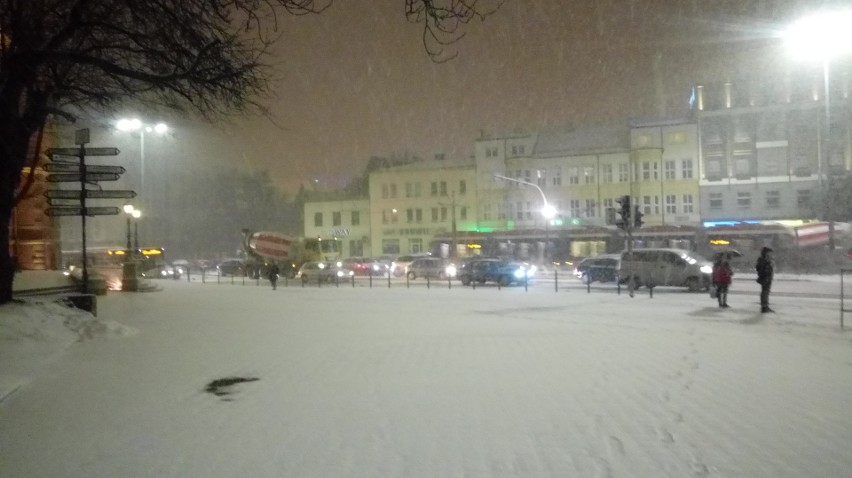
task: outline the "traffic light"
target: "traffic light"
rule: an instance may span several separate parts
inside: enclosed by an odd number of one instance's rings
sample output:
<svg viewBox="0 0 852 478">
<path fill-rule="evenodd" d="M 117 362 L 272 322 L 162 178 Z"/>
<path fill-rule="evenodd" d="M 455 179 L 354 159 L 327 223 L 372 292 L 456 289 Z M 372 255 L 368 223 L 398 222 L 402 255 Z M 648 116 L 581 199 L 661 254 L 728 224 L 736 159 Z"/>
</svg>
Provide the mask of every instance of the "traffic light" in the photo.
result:
<svg viewBox="0 0 852 478">
<path fill-rule="evenodd" d="M 636 205 L 634 211 L 633 217 L 634 221 L 633 227 L 636 229 L 641 228 L 644 223 L 642 219 L 644 215 L 641 211 L 639 205 Z"/>
<path fill-rule="evenodd" d="M 626 195 L 614 200 L 621 206 L 619 210 L 616 211 L 620 217 L 615 223 L 618 227 L 624 229 L 628 229 L 631 223 L 631 205 L 630 196 Z"/>
</svg>

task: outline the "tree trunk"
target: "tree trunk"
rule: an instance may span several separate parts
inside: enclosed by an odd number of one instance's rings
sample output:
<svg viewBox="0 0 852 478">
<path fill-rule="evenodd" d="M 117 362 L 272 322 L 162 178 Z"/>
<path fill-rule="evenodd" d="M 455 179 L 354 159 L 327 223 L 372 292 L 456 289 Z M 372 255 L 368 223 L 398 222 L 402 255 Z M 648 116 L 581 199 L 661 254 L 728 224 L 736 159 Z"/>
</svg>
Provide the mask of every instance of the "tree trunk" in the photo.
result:
<svg viewBox="0 0 852 478">
<path fill-rule="evenodd" d="M 16 177 L 12 171 L 8 171 L 12 166 L 9 162 L 0 163 L 0 174 L 0 198 L 0 304 L 4 304 L 12 300 L 12 289 L 16 265 L 14 260 L 10 255 L 10 230 L 15 188 L 16 181 L 8 176 Z"/>
</svg>

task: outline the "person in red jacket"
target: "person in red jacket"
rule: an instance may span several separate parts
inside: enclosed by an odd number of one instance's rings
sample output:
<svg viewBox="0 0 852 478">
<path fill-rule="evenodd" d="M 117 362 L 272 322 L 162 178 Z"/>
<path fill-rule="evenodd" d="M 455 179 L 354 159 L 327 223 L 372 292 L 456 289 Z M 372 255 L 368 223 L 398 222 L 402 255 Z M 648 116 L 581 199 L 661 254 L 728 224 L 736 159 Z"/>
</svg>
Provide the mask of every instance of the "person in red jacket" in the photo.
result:
<svg viewBox="0 0 852 478">
<path fill-rule="evenodd" d="M 714 266 L 713 273 L 713 282 L 716 286 L 716 294 L 720 308 L 728 308 L 727 300 L 728 290 L 732 280 L 733 273 L 728 261 L 722 261 Z"/>
</svg>

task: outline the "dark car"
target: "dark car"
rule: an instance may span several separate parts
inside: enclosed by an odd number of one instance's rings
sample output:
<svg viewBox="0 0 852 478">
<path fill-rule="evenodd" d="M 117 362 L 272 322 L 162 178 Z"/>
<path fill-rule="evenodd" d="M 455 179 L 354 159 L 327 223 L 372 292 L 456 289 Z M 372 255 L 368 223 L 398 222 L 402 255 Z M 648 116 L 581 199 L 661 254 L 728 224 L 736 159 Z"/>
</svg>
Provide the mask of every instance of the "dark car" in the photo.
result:
<svg viewBox="0 0 852 478">
<path fill-rule="evenodd" d="M 574 272 L 575 276 L 585 282 L 613 282 L 618 281 L 621 257 L 619 254 L 604 254 L 597 256 L 589 257 L 579 262 L 575 267 Z"/>
<path fill-rule="evenodd" d="M 533 278 L 535 274 L 536 270 L 535 266 L 523 262 L 498 259 L 476 259 L 464 263 L 457 271 L 457 276 L 463 285 L 468 285 L 474 281 L 478 283 L 495 282 L 502 286 L 506 286 L 516 283 L 523 283 Z"/>
<path fill-rule="evenodd" d="M 216 269 L 220 276 L 244 276 L 246 273 L 246 266 L 243 260 L 239 259 L 229 259 L 217 264 Z"/>
<path fill-rule="evenodd" d="M 350 257 L 342 261 L 342 266 L 354 272 L 355 275 L 360 275 L 365 276 L 369 275 L 376 276 L 381 276 L 387 273 L 388 268 L 383 263 L 371 258 L 361 257 Z"/>
<path fill-rule="evenodd" d="M 414 280 L 418 278 L 427 278 L 444 280 L 455 275 L 455 268 L 447 261 L 441 258 L 435 257 L 422 257 L 414 260 L 406 267 L 406 275 L 409 280 Z"/>
</svg>

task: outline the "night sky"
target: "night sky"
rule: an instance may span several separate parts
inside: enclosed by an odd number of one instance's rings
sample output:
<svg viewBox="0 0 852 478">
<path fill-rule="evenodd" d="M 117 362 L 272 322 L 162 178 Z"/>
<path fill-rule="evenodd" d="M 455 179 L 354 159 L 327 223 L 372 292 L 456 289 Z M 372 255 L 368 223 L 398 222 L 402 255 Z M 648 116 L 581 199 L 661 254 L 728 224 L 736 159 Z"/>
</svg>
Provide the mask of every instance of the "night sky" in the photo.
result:
<svg viewBox="0 0 852 478">
<path fill-rule="evenodd" d="M 453 158 L 469 157 L 481 130 L 496 134 L 515 130 L 625 122 L 630 118 L 684 117 L 692 84 L 737 79 L 757 72 L 764 74 L 808 67 L 821 74 L 819 64 L 799 65 L 786 57 L 777 33 L 798 16 L 821 5 L 817 1 L 769 0 L 602 0 L 594 1 L 542 0 L 530 1 L 510 0 L 484 22 L 475 20 L 465 28 L 467 35 L 451 47 L 459 56 L 441 65 L 431 61 L 421 45 L 421 25 L 407 23 L 403 15 L 404 0 L 339 1 L 319 16 L 285 17 L 281 23 L 283 36 L 270 60 L 275 68 L 274 96 L 267 100 L 275 122 L 262 117 L 240 118 L 215 130 L 225 147 L 206 145 L 210 154 L 233 163 L 268 170 L 276 182 L 290 193 L 315 181 L 321 189 L 333 189 L 362 173 L 369 157 L 408 153 L 427 158 L 440 151 Z"/>
</svg>

